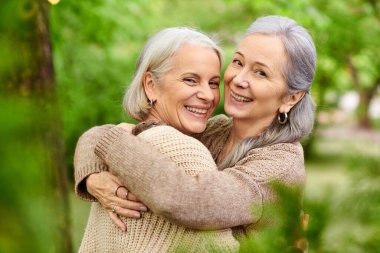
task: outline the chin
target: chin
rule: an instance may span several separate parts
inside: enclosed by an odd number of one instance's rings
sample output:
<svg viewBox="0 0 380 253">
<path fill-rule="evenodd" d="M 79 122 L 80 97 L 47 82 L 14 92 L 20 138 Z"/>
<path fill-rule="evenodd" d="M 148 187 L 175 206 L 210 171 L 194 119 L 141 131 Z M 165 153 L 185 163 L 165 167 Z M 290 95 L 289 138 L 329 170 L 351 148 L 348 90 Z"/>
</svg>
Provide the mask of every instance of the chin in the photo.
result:
<svg viewBox="0 0 380 253">
<path fill-rule="evenodd" d="M 206 124 L 201 124 L 187 128 L 187 132 L 190 134 L 197 133 L 202 133 L 206 128 Z"/>
</svg>

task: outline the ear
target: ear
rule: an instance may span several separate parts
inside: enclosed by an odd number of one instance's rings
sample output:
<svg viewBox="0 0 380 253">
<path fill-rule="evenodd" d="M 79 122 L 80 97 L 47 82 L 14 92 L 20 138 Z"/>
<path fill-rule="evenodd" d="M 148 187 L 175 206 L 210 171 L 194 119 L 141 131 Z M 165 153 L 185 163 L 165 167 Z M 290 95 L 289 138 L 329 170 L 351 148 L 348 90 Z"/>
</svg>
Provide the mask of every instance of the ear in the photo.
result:
<svg viewBox="0 0 380 253">
<path fill-rule="evenodd" d="M 157 100 L 156 87 L 153 75 L 151 72 L 148 71 L 144 73 L 143 80 L 143 84 L 144 90 L 148 98 L 149 99 L 153 101 Z"/>
<path fill-rule="evenodd" d="M 300 91 L 296 93 L 291 95 L 287 95 L 283 98 L 283 102 L 279 109 L 279 112 L 282 113 L 288 113 L 294 105 L 295 105 L 304 97 L 305 93 L 305 91 Z"/>
</svg>

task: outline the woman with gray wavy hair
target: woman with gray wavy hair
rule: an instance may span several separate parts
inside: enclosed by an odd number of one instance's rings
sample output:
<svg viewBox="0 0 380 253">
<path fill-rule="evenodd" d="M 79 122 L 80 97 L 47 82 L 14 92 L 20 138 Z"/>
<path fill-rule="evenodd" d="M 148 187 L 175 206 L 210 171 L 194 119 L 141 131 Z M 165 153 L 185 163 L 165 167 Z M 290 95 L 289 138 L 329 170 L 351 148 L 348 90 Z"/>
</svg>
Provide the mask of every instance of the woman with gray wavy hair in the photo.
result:
<svg viewBox="0 0 380 253">
<path fill-rule="evenodd" d="M 263 208 L 266 203 L 276 203 L 277 196 L 271 187 L 273 182 L 279 182 L 287 186 L 303 188 L 305 183 L 305 172 L 303 150 L 299 140 L 311 132 L 313 127 L 315 106 L 310 94 L 316 66 L 316 50 L 312 39 L 306 30 L 290 18 L 278 16 L 267 16 L 258 19 L 251 25 L 236 50 L 224 76 L 224 109 L 229 116 L 219 115 L 209 119 L 205 132 L 195 136 L 209 149 L 218 167 L 219 171 L 205 171 L 194 177 L 189 177 L 172 162 L 164 157 L 156 150 L 138 138 L 128 133 L 129 125 L 121 124 L 107 132 L 116 137 L 111 140 L 107 137 L 99 138 L 96 145 L 88 145 L 88 150 L 94 150 L 102 161 L 130 192 L 134 194 L 155 213 L 184 226 L 197 229 L 218 229 L 236 227 L 242 228 L 247 233 L 259 230 L 275 218 Z M 94 138 L 94 133 L 86 133 L 82 145 Z M 88 188 L 99 189 L 101 184 L 87 183 Z M 127 210 L 120 210 L 120 215 Z M 95 179 L 101 175 L 93 175 Z M 77 178 L 77 183 L 83 179 Z M 80 169 L 80 164 L 75 165 Z"/>
</svg>

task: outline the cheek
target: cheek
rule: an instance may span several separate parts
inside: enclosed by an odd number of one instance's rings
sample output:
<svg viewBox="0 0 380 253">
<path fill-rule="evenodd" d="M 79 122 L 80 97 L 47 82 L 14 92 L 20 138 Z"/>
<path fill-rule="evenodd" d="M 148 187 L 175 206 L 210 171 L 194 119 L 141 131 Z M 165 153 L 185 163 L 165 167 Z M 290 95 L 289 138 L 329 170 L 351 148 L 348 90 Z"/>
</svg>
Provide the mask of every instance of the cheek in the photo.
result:
<svg viewBox="0 0 380 253">
<path fill-rule="evenodd" d="M 225 72 L 224 77 L 224 85 L 228 85 L 231 81 L 233 79 L 234 73 L 232 72 L 234 72 L 231 67 L 228 67 Z"/>
<path fill-rule="evenodd" d="M 213 89 L 214 101 L 214 102 L 216 106 L 219 102 L 220 98 L 220 93 L 219 89 L 215 89 L 214 91 Z"/>
</svg>

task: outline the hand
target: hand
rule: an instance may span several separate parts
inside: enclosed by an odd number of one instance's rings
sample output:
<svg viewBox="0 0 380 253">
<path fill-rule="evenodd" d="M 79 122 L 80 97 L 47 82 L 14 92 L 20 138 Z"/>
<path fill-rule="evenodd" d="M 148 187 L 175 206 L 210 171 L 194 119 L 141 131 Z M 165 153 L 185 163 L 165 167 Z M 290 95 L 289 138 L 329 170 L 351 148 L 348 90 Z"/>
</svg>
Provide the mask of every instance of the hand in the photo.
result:
<svg viewBox="0 0 380 253">
<path fill-rule="evenodd" d="M 135 125 L 127 123 L 121 123 L 117 125 L 117 126 L 122 128 L 129 132 L 130 134 L 132 131 L 135 127 Z"/>
<path fill-rule="evenodd" d="M 99 202 L 105 209 L 109 211 L 110 216 L 114 223 L 124 231 L 126 231 L 127 227 L 125 223 L 120 219 L 119 215 L 132 218 L 140 218 L 140 211 L 146 211 L 147 207 L 136 198 L 133 194 L 129 193 L 125 187 L 118 187 L 122 185 L 122 184 L 118 178 L 109 172 L 102 172 L 98 173 L 94 173 L 87 177 L 86 182 L 87 191 L 96 198 Z M 118 188 L 117 193 L 117 197 L 115 194 L 116 188 Z M 113 213 L 112 210 L 116 210 Z"/>
</svg>

